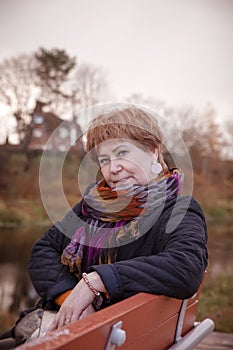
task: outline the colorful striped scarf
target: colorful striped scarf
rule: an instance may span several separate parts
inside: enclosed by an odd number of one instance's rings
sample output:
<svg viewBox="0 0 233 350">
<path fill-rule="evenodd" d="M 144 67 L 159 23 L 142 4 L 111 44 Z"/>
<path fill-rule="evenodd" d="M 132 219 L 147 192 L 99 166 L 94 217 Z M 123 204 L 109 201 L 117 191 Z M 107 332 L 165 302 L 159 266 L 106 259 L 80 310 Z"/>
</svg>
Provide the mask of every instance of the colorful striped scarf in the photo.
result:
<svg viewBox="0 0 233 350">
<path fill-rule="evenodd" d="M 172 169 L 166 174 L 154 180 L 147 185 L 133 185 L 112 190 L 106 183 L 104 179 L 91 188 L 88 193 L 84 196 L 82 203 L 82 215 L 83 223 L 74 234 L 70 242 L 64 250 L 61 259 L 63 264 L 69 266 L 70 271 L 75 273 L 80 277 L 81 273 L 93 264 L 111 263 L 115 262 L 119 246 L 129 243 L 138 238 L 148 231 L 157 220 L 162 211 L 166 201 L 178 195 L 183 181 L 183 173 L 177 169 Z"/>
</svg>

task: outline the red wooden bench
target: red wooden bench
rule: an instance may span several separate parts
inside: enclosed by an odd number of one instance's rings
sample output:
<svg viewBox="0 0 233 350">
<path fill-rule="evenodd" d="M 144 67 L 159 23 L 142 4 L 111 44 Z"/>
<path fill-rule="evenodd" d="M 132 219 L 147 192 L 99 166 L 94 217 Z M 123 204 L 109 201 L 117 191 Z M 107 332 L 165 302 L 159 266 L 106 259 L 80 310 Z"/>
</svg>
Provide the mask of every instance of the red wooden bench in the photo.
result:
<svg viewBox="0 0 233 350">
<path fill-rule="evenodd" d="M 192 298 L 183 301 L 163 296 L 159 296 L 143 293 L 136 295 L 89 316 L 85 319 L 76 322 L 44 336 L 33 341 L 26 343 L 18 348 L 20 350 L 32 349 L 33 350 L 76 350 L 80 349 L 85 350 L 112 350 L 115 348 L 121 350 L 125 349 L 130 350 L 160 350 L 164 349 L 177 350 L 193 349 L 199 343 L 214 329 L 214 322 L 208 318 L 199 323 L 195 322 L 197 313 L 199 292 Z"/>
</svg>

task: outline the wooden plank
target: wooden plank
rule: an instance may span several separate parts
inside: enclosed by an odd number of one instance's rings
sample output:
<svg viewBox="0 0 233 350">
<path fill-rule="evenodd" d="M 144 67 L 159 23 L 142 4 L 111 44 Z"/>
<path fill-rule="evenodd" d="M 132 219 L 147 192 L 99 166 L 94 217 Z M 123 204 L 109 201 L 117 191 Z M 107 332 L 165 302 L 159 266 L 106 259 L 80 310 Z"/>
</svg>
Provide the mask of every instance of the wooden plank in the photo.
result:
<svg viewBox="0 0 233 350">
<path fill-rule="evenodd" d="M 162 325 L 161 330 L 166 343 L 169 338 L 169 344 L 173 342 L 178 315 L 182 301 L 162 296 L 157 296 L 145 293 L 141 293 L 127 299 L 89 316 L 85 319 L 64 327 L 32 342 L 22 345 L 19 349 L 21 350 L 30 348 L 34 350 L 45 349 L 73 350 L 74 349 L 88 349 L 103 350 L 108 338 L 112 325 L 119 321 L 123 321 L 123 329 L 127 329 L 127 342 L 124 344 L 125 348 L 130 349 L 131 344 L 135 344 L 135 338 L 141 344 L 140 340 L 147 338 L 155 333 L 151 342 L 152 345 L 159 334 L 155 331 L 161 332 L 159 327 Z"/>
<path fill-rule="evenodd" d="M 197 350 L 228 350 L 233 349 L 233 334 L 231 333 L 224 333 L 218 332 L 214 332 L 210 334 L 194 349 Z"/>
<path fill-rule="evenodd" d="M 182 303 L 182 300 L 149 294 L 144 293 L 140 293 L 89 316 L 85 319 L 76 322 L 62 328 L 34 341 L 25 344 L 18 348 L 20 350 L 70 350 L 87 349 L 103 350 L 105 346 L 111 330 L 112 325 L 119 321 L 123 322 L 122 329 L 126 330 L 127 334 L 126 342 L 118 350 L 140 350 L 144 348 L 148 350 L 152 350 L 157 349 L 162 350 L 171 346 L 174 342 L 176 327 L 178 318 Z M 189 300 L 184 320 L 184 326 L 183 333 L 187 333 L 193 326 L 196 317 L 197 307 L 197 296 Z"/>
<path fill-rule="evenodd" d="M 120 350 L 140 350 L 144 349 L 149 350 L 154 350 L 156 349 L 163 350 L 167 349 L 173 344 L 178 316 L 177 315 L 170 318 L 165 322 L 158 327 L 152 325 L 146 332 L 134 333 L 133 329 L 130 330 L 130 333 L 127 329 L 127 337 L 128 339 L 123 346 L 118 348 Z"/>
</svg>

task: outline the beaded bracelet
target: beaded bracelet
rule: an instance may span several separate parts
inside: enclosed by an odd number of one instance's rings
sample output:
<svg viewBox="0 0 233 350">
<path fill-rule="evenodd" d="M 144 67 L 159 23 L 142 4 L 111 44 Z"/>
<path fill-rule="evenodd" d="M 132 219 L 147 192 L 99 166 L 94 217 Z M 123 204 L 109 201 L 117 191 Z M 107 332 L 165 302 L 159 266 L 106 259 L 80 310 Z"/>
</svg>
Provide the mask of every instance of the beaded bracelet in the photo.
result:
<svg viewBox="0 0 233 350">
<path fill-rule="evenodd" d="M 84 281 L 90 289 L 95 295 L 97 297 L 101 296 L 100 295 L 100 292 L 97 291 L 90 282 L 87 277 L 87 275 L 84 271 L 84 273 L 82 273 L 82 276 Z"/>
</svg>

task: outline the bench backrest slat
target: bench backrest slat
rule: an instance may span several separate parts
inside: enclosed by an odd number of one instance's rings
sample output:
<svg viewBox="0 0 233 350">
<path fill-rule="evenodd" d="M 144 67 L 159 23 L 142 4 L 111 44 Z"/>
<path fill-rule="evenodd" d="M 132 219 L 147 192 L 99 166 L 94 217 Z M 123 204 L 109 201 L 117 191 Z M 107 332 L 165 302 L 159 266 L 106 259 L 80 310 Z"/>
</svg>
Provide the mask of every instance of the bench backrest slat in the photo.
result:
<svg viewBox="0 0 233 350">
<path fill-rule="evenodd" d="M 122 329 L 126 330 L 126 342 L 121 346 L 116 349 L 138 350 L 143 348 L 147 350 L 161 349 L 166 349 L 174 343 L 177 323 L 182 303 L 182 300 L 148 294 L 144 293 L 140 293 L 87 317 L 87 318 L 64 327 L 32 342 L 26 343 L 17 349 L 21 350 L 25 349 L 40 350 L 70 350 L 87 349 L 104 350 L 112 325 L 119 321 L 123 322 Z M 196 317 L 198 301 L 198 294 L 195 297 L 190 299 L 185 314 L 182 335 L 186 334 L 189 330 L 193 328 Z"/>
</svg>

